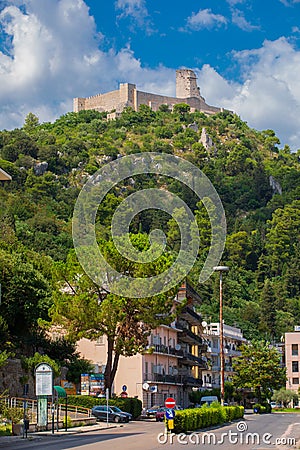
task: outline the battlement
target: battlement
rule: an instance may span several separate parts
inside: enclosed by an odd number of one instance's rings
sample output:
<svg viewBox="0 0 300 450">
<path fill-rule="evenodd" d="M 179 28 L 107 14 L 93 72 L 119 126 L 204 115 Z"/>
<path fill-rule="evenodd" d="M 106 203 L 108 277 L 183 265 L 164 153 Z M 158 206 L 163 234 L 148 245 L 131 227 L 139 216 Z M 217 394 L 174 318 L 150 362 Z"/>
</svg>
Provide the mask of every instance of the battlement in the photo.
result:
<svg viewBox="0 0 300 450">
<path fill-rule="evenodd" d="M 190 106 L 192 110 L 197 110 L 202 111 L 207 114 L 214 114 L 222 110 L 219 108 L 206 104 L 205 100 L 200 94 L 200 89 L 197 85 L 197 78 L 193 70 L 189 69 L 180 69 L 176 71 L 176 97 L 172 97 L 144 92 L 137 90 L 136 85 L 129 83 L 121 83 L 118 90 L 113 91 L 84 98 L 75 98 L 73 101 L 73 111 L 78 112 L 81 110 L 86 110 L 93 109 L 101 112 L 105 111 L 108 112 L 115 110 L 117 114 L 121 113 L 124 108 L 129 106 L 137 111 L 142 103 L 149 106 L 154 112 L 163 104 L 167 105 L 172 109 L 176 103 L 186 103 Z"/>
</svg>

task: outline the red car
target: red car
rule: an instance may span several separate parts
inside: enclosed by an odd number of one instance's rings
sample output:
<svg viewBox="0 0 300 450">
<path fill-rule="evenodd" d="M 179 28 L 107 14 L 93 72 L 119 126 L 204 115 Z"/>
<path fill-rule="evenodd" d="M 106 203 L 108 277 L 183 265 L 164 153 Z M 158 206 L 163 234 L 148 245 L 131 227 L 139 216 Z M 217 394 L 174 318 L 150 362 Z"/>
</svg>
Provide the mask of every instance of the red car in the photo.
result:
<svg viewBox="0 0 300 450">
<path fill-rule="evenodd" d="M 164 407 L 162 407 L 158 409 L 155 415 L 156 421 L 160 421 L 160 422 L 164 421 L 165 413 L 168 408 Z"/>
</svg>

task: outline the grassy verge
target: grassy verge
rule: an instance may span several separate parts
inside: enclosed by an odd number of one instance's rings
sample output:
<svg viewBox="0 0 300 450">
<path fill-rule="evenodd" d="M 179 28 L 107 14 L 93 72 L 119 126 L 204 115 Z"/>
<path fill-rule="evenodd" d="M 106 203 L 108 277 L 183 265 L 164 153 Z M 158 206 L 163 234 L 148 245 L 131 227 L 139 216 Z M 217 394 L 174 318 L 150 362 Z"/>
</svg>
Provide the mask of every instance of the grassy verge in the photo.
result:
<svg viewBox="0 0 300 450">
<path fill-rule="evenodd" d="M 276 412 L 280 413 L 284 412 L 289 413 L 295 413 L 300 414 L 300 408 L 273 408 L 272 411 L 272 413 L 276 413 Z"/>
</svg>

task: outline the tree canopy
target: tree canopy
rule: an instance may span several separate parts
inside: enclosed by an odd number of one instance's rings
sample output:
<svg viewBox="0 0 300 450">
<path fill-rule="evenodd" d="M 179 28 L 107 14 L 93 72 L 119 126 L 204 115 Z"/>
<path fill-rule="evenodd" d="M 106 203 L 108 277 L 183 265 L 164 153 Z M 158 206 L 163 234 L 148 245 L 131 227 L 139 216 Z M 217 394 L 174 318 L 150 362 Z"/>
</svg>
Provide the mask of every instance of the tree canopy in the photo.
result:
<svg viewBox="0 0 300 450">
<path fill-rule="evenodd" d="M 242 356 L 235 357 L 233 361 L 233 367 L 235 374 L 233 378 L 233 382 L 236 388 L 253 388 L 257 398 L 265 400 L 271 399 L 274 391 L 285 385 L 286 379 L 286 368 L 281 366 L 280 354 L 277 349 L 271 346 L 268 342 L 262 341 L 253 341 L 249 344 L 243 344 L 240 349 Z"/>
</svg>

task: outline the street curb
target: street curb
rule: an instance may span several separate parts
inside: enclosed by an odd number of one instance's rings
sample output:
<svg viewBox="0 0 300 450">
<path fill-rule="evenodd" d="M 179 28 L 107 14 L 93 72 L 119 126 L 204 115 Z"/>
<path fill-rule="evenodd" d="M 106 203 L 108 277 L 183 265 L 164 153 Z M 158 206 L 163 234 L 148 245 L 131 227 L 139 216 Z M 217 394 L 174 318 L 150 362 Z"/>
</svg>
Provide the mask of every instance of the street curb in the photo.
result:
<svg viewBox="0 0 300 450">
<path fill-rule="evenodd" d="M 66 431 L 61 429 L 60 430 L 53 433 L 49 430 L 41 432 L 28 433 L 28 437 L 40 436 L 63 436 L 69 434 L 77 434 L 86 433 L 90 431 L 98 431 L 111 429 L 119 427 L 116 425 L 111 425 L 113 426 L 108 426 L 101 427 L 97 426 L 93 427 L 89 426 L 85 427 L 77 427 L 71 428 Z"/>
<path fill-rule="evenodd" d="M 23 438 L 23 436 L 0 436 L 0 448 L 5 448 L 6 443 L 10 443 L 16 441 L 24 441 L 22 442 L 31 441 L 36 439 L 40 439 L 44 437 L 52 437 L 57 438 L 69 435 L 86 433 L 94 431 L 98 431 L 114 429 L 124 425 L 113 425 L 108 427 L 106 426 L 103 427 L 97 426 L 76 427 L 68 429 L 67 431 L 63 430 L 55 431 L 53 434 L 51 430 L 36 432 L 31 432 L 27 434 L 27 438 Z"/>
</svg>

